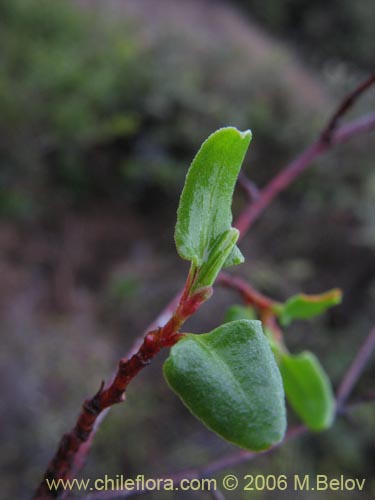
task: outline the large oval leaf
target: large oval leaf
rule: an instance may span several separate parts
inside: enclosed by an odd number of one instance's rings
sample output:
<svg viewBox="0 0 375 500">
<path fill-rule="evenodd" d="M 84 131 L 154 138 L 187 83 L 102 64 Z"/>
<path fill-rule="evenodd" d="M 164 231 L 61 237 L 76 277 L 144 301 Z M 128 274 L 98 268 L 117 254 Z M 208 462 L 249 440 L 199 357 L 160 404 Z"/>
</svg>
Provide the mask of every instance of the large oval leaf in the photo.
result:
<svg viewBox="0 0 375 500">
<path fill-rule="evenodd" d="M 335 411 L 335 405 L 333 393 L 329 379 L 315 355 L 310 352 L 306 351 L 298 355 L 282 354 L 279 366 L 283 379 L 286 396 L 288 401 L 294 410 L 301 419 L 310 429 L 318 431 L 326 428 L 330 426 L 333 420 Z"/>
<path fill-rule="evenodd" d="M 189 169 L 181 196 L 177 214 L 177 221 L 175 231 L 175 239 L 178 252 L 181 257 L 192 262 L 197 267 L 201 267 L 208 258 L 212 248 L 223 233 L 231 228 L 232 218 L 231 207 L 234 188 L 239 171 L 251 139 L 251 131 L 241 132 L 231 126 L 214 132 L 203 144 L 194 159 Z M 230 265 L 241 262 L 243 258 L 238 248 L 234 247 L 225 264 Z"/>
<path fill-rule="evenodd" d="M 198 418 L 210 429 L 228 441 L 246 449 L 255 450 L 266 449 L 283 438 L 286 424 L 283 384 L 276 362 L 264 335 L 259 321 L 240 320 L 225 324 L 209 333 L 198 335 L 188 334 L 173 347 L 169 356 L 164 365 L 164 374 L 170 386 L 180 397 L 193 414 Z"/>
</svg>

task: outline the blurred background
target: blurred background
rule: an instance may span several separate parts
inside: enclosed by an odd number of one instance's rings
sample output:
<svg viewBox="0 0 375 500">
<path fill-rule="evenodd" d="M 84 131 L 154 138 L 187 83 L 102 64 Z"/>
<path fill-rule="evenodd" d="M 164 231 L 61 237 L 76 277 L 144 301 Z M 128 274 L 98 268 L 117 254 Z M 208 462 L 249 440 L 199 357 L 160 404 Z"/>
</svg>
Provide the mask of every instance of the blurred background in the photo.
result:
<svg viewBox="0 0 375 500">
<path fill-rule="evenodd" d="M 119 359 L 183 284 L 188 264 L 177 259 L 173 238 L 175 213 L 186 170 L 200 143 L 215 129 L 226 124 L 253 130 L 253 140 L 243 169 L 258 186 L 263 186 L 281 167 L 313 139 L 343 96 L 374 70 L 375 38 L 375 10 L 372 0 L 231 0 L 84 0 L 53 2 L 45 0 L 0 0 L 0 331 L 1 431 L 0 464 L 3 498 L 29 499 L 63 433 L 71 428 L 83 399 L 95 392 L 103 378 L 109 379 Z M 354 353 L 371 327 L 375 294 L 374 259 L 375 144 L 373 134 L 357 138 L 325 155 L 273 204 L 240 245 L 247 262 L 233 271 L 278 301 L 301 291 L 313 293 L 340 286 L 344 291 L 344 303 L 321 318 L 295 324 L 286 332 L 286 342 L 295 354 L 308 347 L 318 355 L 336 388 Z M 235 450 L 196 421 L 164 383 L 161 370 L 164 353 L 128 388 L 127 403 L 113 409 L 97 435 L 83 476 L 97 478 L 105 474 L 154 477 L 201 464 Z M 238 474 L 314 474 L 367 478 L 365 499 L 374 491 L 373 466 L 374 407 L 369 404 L 353 411 L 326 433 L 305 436 L 234 471 Z M 232 292 L 217 289 L 214 297 L 187 326 L 186 331 L 207 332 L 222 322 L 226 308 L 239 300 Z M 313 493 L 286 491 L 253 493 L 253 498 L 314 498 Z M 359 116 L 375 106 L 374 89 L 361 99 L 347 119 Z M 354 398 L 365 396 L 372 387 L 369 369 L 356 388 Z M 355 493 L 325 492 L 324 498 L 355 498 Z M 246 204 L 240 190 L 233 201 L 235 214 Z M 189 494 L 177 498 L 204 498 L 204 493 Z M 250 498 L 236 491 L 227 498 Z M 149 498 L 172 498 L 165 492 Z"/>
</svg>

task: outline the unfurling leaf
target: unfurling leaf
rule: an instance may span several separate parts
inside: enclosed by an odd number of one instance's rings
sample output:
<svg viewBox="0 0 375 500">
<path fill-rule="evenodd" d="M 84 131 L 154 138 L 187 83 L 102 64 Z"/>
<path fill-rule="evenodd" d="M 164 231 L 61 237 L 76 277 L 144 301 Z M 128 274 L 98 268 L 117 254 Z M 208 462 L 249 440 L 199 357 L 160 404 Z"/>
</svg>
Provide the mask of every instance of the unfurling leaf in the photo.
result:
<svg viewBox="0 0 375 500">
<path fill-rule="evenodd" d="M 334 419 L 335 407 L 334 397 L 329 379 L 315 355 L 307 351 L 297 355 L 282 354 L 279 365 L 283 380 L 287 399 L 291 406 L 304 423 L 312 430 L 318 431 L 329 427 Z"/>
<path fill-rule="evenodd" d="M 232 228 L 224 232 L 218 237 L 216 242 L 213 246 L 206 260 L 199 269 L 199 271 L 192 287 L 192 292 L 203 287 L 208 287 L 212 285 L 233 249 L 239 236 L 238 229 Z"/>
<path fill-rule="evenodd" d="M 259 321 L 239 320 L 221 326 L 209 333 L 198 335 L 187 334 L 171 350 L 170 355 L 164 365 L 164 374 L 170 386 L 179 396 L 192 413 L 210 429 L 228 441 L 248 450 L 263 450 L 280 441 L 284 436 L 286 425 L 284 391 L 280 373 Z"/>
<path fill-rule="evenodd" d="M 288 299 L 286 303 L 275 307 L 275 311 L 282 325 L 286 326 L 296 319 L 307 319 L 321 314 L 329 308 L 341 303 L 342 297 L 342 292 L 338 289 L 334 289 L 318 295 L 298 294 Z"/>
<path fill-rule="evenodd" d="M 251 131 L 241 132 L 231 126 L 214 132 L 203 144 L 194 159 L 189 169 L 181 196 L 177 214 L 177 221 L 175 231 L 175 238 L 177 250 L 181 257 L 192 262 L 195 268 L 200 268 L 207 262 L 220 237 L 226 232 L 231 229 L 232 217 L 231 207 L 234 188 L 239 171 L 251 139 Z M 223 265 L 227 266 L 237 264 L 243 261 L 242 254 L 234 244 Z"/>
</svg>

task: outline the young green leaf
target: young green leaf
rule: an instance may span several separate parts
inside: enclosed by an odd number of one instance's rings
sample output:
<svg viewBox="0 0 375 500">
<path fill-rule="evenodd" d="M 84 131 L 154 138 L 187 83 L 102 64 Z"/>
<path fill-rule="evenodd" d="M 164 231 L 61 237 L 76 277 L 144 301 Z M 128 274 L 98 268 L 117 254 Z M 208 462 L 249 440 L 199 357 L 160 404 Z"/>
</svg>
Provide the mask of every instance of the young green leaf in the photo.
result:
<svg viewBox="0 0 375 500">
<path fill-rule="evenodd" d="M 251 139 L 251 131 L 241 132 L 231 126 L 214 132 L 203 144 L 194 159 L 189 169 L 181 196 L 177 214 L 177 221 L 175 231 L 175 238 L 177 250 L 181 257 L 192 262 L 196 268 L 200 268 L 207 260 L 219 237 L 231 228 L 232 218 L 231 207 L 234 188 L 239 171 Z M 225 262 L 226 266 L 237 264 L 243 261 L 242 253 L 234 246 Z"/>
<path fill-rule="evenodd" d="M 200 267 L 192 288 L 192 292 L 203 287 L 208 287 L 212 285 L 233 249 L 239 236 L 239 231 L 234 228 L 230 228 L 218 236 L 217 240 L 212 247 L 205 262 Z"/>
<path fill-rule="evenodd" d="M 210 429 L 228 441 L 248 450 L 263 450 L 280 441 L 284 436 L 286 424 L 284 392 L 280 373 L 259 321 L 241 320 L 225 324 L 209 333 L 198 335 L 188 334 L 173 347 L 164 365 L 164 374 L 170 386 L 179 396 L 192 413 Z"/>
<path fill-rule="evenodd" d="M 335 407 L 334 397 L 329 379 L 324 371 L 315 355 L 307 351 L 297 355 L 282 354 L 279 366 L 282 375 L 286 397 L 291 406 L 304 423 L 311 429 L 317 431 L 322 430 L 329 427 L 334 419 Z"/>
<path fill-rule="evenodd" d="M 275 307 L 275 311 L 282 325 L 287 326 L 294 320 L 299 319 L 307 319 L 321 314 L 329 308 L 341 303 L 342 295 L 341 291 L 338 289 L 334 289 L 318 295 L 298 294 L 288 299 L 286 303 Z"/>
</svg>

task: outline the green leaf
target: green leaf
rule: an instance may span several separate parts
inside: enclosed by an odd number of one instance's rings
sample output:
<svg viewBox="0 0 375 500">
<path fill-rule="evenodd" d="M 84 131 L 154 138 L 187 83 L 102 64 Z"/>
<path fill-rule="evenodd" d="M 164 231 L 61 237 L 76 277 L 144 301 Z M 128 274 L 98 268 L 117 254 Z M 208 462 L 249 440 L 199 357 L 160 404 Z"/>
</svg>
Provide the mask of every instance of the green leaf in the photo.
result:
<svg viewBox="0 0 375 500">
<path fill-rule="evenodd" d="M 234 305 L 227 309 L 227 311 L 224 320 L 225 323 L 228 323 L 232 321 L 243 319 L 252 320 L 256 319 L 256 315 L 254 309 L 248 306 Z"/>
<path fill-rule="evenodd" d="M 240 264 L 244 261 L 244 257 L 242 253 L 238 247 L 236 246 L 235 245 L 232 251 L 226 261 L 224 267 L 229 267 Z"/>
<path fill-rule="evenodd" d="M 286 425 L 284 391 L 280 373 L 259 321 L 240 320 L 225 324 L 209 333 L 198 335 L 188 334 L 173 347 L 164 365 L 164 374 L 170 386 L 179 396 L 192 413 L 210 429 L 228 441 L 248 450 L 263 450 L 280 441 L 284 436 Z"/>
<path fill-rule="evenodd" d="M 282 325 L 287 326 L 294 320 L 299 319 L 307 319 L 324 313 L 327 309 L 340 303 L 342 299 L 342 292 L 338 289 L 334 289 L 318 295 L 311 295 L 301 294 L 291 297 L 285 304 L 276 306 L 275 311 Z"/>
<path fill-rule="evenodd" d="M 239 171 L 251 139 L 251 131 L 241 132 L 231 126 L 214 132 L 203 144 L 194 159 L 189 169 L 181 196 L 177 214 L 177 221 L 175 231 L 175 238 L 177 250 L 181 257 L 192 262 L 196 268 L 201 267 L 207 260 L 219 237 L 231 228 L 232 218 L 231 207 L 234 188 Z M 229 266 L 243 261 L 242 255 L 238 248 L 234 247 L 224 265 Z"/>
<path fill-rule="evenodd" d="M 334 419 L 335 407 L 334 397 L 329 379 L 315 355 L 307 351 L 297 355 L 282 354 L 279 366 L 283 378 L 284 386 L 287 399 L 291 406 L 304 423 L 311 429 L 317 431 L 322 430 L 329 427 Z"/>
<path fill-rule="evenodd" d="M 232 227 L 220 235 L 215 243 L 212 247 L 207 259 L 199 269 L 192 288 L 192 292 L 203 287 L 208 287 L 212 285 L 233 249 L 239 236 L 239 231 Z"/>
</svg>

